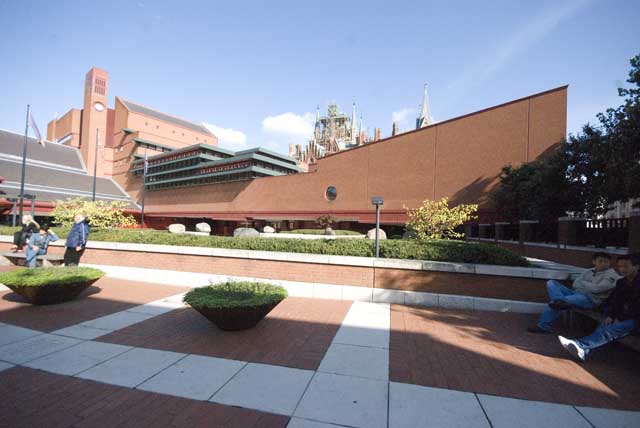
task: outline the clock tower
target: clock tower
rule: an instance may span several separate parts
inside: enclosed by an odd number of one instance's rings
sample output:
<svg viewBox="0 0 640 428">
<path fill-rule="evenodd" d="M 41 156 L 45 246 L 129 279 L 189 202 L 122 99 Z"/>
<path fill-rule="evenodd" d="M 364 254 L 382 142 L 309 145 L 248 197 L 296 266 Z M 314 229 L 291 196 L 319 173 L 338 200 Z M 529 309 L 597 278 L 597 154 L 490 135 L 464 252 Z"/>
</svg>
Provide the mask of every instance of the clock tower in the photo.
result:
<svg viewBox="0 0 640 428">
<path fill-rule="evenodd" d="M 101 177 L 104 173 L 104 150 L 106 138 L 107 126 L 107 117 L 108 111 L 107 104 L 108 72 L 99 68 L 93 67 L 87 74 L 85 80 L 84 101 L 82 117 L 80 151 L 86 165 L 88 174 L 92 175 L 97 162 L 96 174 Z"/>
</svg>

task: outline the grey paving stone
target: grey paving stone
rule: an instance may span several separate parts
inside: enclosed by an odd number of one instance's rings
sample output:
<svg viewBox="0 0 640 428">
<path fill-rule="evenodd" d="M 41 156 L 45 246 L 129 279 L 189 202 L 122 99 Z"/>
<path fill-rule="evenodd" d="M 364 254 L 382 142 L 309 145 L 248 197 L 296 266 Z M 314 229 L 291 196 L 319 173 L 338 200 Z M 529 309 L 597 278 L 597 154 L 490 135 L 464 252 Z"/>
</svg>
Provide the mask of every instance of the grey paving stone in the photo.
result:
<svg viewBox="0 0 640 428">
<path fill-rule="evenodd" d="M 111 333 L 111 331 L 107 330 L 98 329 L 81 325 L 78 324 L 68 327 L 54 331 L 51 334 L 81 339 L 88 340 L 92 340 L 104 335 Z"/>
<path fill-rule="evenodd" d="M 238 372 L 245 366 L 246 362 L 194 355 L 188 356 L 162 371 L 136 388 L 138 389 L 199 400 L 207 400 Z"/>
<path fill-rule="evenodd" d="M 389 377 L 389 351 L 386 349 L 356 346 L 336 343 L 332 343 L 325 355 L 318 370 L 320 372 L 362 377 L 386 381 Z"/>
<path fill-rule="evenodd" d="M 385 329 L 345 325 L 343 324 L 334 337 L 333 343 L 380 348 L 385 349 L 389 349 L 389 330 Z"/>
<path fill-rule="evenodd" d="M 590 424 L 571 406 L 551 403 L 515 399 L 478 394 L 478 397 L 490 420 L 494 428 L 508 428 L 516 426 L 519 428 L 536 428 L 540 427 L 551 428 L 591 428 Z"/>
<path fill-rule="evenodd" d="M 28 338 L 36 336 L 42 334 L 42 332 L 34 330 L 7 324 L 2 324 L 0 327 L 0 346 L 3 346 L 12 343 L 24 340 Z"/>
<path fill-rule="evenodd" d="M 21 364 L 60 350 L 76 345 L 82 342 L 81 340 L 49 334 L 41 334 L 22 341 L 13 343 L 0 348 L 0 360 L 16 364 Z"/>
<path fill-rule="evenodd" d="M 291 415 L 300 399 L 313 375 L 313 371 L 261 364 L 249 363 L 217 393 L 212 397 L 210 401 L 222 404 L 232 405 L 286 415 Z"/>
<path fill-rule="evenodd" d="M 153 315 L 124 311 L 123 311 L 81 323 L 80 326 L 88 327 L 96 329 L 105 330 L 110 332 L 118 330 L 129 326 L 153 317 Z"/>
<path fill-rule="evenodd" d="M 286 428 L 336 428 L 344 427 L 341 425 L 337 425 L 305 419 L 297 418 L 292 418 Z"/>
<path fill-rule="evenodd" d="M 142 383 L 174 363 L 185 356 L 185 354 L 141 348 L 135 348 L 81 373 L 76 375 L 77 377 L 117 385 L 128 387 L 134 387 Z"/>
<path fill-rule="evenodd" d="M 635 428 L 640 427 L 640 412 L 615 410 L 587 407 L 576 407 L 588 420 L 596 428 Z"/>
<path fill-rule="evenodd" d="M 481 427 L 486 428 L 490 426 L 474 394 L 470 393 L 401 383 L 390 382 L 389 427 L 404 428 L 423 427 L 428 428 L 453 427 L 466 428 Z"/>
<path fill-rule="evenodd" d="M 332 374 L 316 373 L 312 380 L 297 409 L 293 416 L 324 422 L 355 427 L 378 428 L 385 428 L 387 424 L 387 414 L 388 382 Z"/>
<path fill-rule="evenodd" d="M 65 375 L 74 375 L 90 368 L 110 359 L 133 348 L 127 346 L 105 343 L 88 341 L 37 359 L 24 364 L 25 366 Z"/>
</svg>

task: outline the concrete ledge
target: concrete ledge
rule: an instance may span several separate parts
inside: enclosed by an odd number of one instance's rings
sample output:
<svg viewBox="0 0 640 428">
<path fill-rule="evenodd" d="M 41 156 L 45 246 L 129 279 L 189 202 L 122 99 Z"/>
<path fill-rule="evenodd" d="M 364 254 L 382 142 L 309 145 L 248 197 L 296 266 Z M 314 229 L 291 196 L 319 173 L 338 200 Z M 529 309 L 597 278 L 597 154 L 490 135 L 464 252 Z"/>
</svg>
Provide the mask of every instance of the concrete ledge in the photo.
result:
<svg viewBox="0 0 640 428">
<path fill-rule="evenodd" d="M 563 280 L 571 278 L 572 270 L 560 268 L 556 269 L 549 269 L 530 267 L 520 267 L 444 262 L 395 259 L 378 259 L 370 257 L 339 256 L 301 253 L 274 252 L 203 247 L 194 247 L 146 244 L 122 243 L 95 241 L 88 241 L 87 249 L 130 251 L 153 253 L 180 254 L 189 255 L 281 261 L 348 266 L 399 269 L 418 271 L 429 271 L 526 278 Z M 6 236 L 0 236 L 0 242 L 12 242 L 12 237 Z M 55 242 L 50 245 L 64 247 L 64 242 Z"/>
<path fill-rule="evenodd" d="M 579 251 L 590 252 L 604 251 L 611 254 L 618 255 L 624 255 L 628 254 L 628 248 L 623 247 L 621 248 L 608 247 L 602 248 L 586 246 L 580 246 L 546 243 L 525 241 L 522 244 L 526 246 L 540 247 L 545 248 L 562 249 Z M 519 241 L 503 240 L 499 240 L 487 238 L 468 238 L 469 241 L 477 241 L 489 243 L 498 243 L 516 245 L 520 245 Z"/>
</svg>

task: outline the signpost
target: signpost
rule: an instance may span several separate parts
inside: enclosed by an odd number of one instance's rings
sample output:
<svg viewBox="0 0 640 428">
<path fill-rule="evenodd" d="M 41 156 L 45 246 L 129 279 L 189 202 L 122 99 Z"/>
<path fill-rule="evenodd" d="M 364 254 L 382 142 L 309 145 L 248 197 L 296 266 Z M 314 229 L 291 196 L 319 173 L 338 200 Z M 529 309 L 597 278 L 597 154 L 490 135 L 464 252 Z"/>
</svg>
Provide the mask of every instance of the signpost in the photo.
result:
<svg viewBox="0 0 640 428">
<path fill-rule="evenodd" d="M 375 257 L 378 258 L 379 256 L 379 238 L 380 216 L 380 206 L 383 205 L 384 201 L 383 197 L 379 196 L 375 196 L 370 199 L 372 203 L 376 208 L 376 218 L 375 241 Z"/>
</svg>

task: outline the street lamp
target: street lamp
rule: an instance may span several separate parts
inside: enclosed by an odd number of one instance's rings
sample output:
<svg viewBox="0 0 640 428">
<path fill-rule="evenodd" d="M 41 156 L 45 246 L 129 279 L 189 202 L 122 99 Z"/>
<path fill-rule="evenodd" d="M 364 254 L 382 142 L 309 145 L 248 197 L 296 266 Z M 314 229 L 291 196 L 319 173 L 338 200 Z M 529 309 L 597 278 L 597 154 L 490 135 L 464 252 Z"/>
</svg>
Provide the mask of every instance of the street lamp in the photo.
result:
<svg viewBox="0 0 640 428">
<path fill-rule="evenodd" d="M 380 216 L 380 206 L 384 204 L 384 200 L 382 196 L 375 196 L 370 199 L 372 203 L 376 208 L 376 218 L 375 241 L 375 257 L 378 258 L 379 256 L 379 238 Z"/>
</svg>

